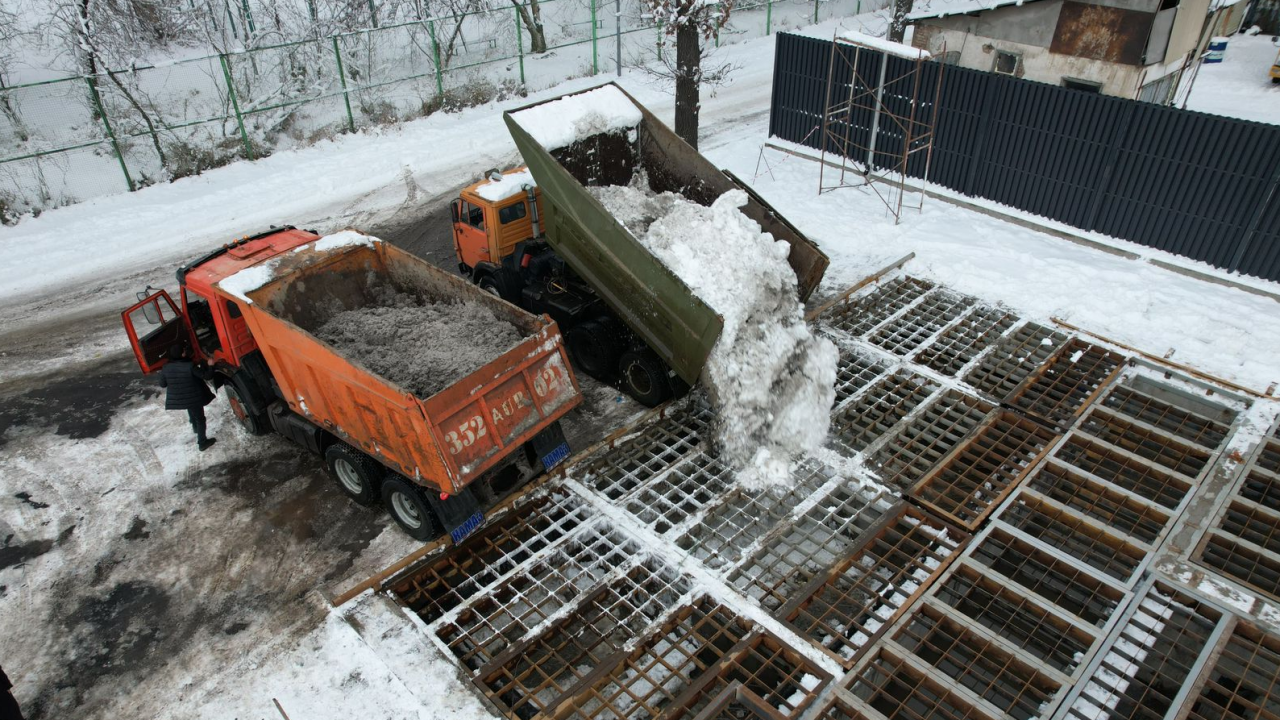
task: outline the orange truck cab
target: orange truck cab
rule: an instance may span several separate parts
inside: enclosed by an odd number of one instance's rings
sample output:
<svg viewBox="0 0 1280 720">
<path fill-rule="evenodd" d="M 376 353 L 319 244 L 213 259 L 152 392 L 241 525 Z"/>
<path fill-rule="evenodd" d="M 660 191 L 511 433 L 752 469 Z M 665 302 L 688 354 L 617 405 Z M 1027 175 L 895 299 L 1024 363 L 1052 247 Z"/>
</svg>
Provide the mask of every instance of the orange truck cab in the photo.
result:
<svg viewBox="0 0 1280 720">
<path fill-rule="evenodd" d="M 582 400 L 556 322 L 523 311 L 395 247 L 352 230 L 327 237 L 287 226 L 233 242 L 179 269 L 177 301 L 164 290 L 139 292 L 139 301 L 122 314 L 124 326 L 142 372 L 157 372 L 179 346 L 210 366 L 240 426 L 251 434 L 278 433 L 323 456 L 341 491 L 363 505 L 383 503 L 401 528 L 417 539 L 431 539 L 447 531 L 457 542 L 484 523 L 483 507 L 530 478 L 561 463 L 570 454 L 558 421 Z M 419 397 L 369 370 L 311 333 L 336 312 L 372 306 L 388 284 L 427 303 L 479 303 L 516 328 L 521 339 L 516 345 L 429 397 Z"/>
</svg>

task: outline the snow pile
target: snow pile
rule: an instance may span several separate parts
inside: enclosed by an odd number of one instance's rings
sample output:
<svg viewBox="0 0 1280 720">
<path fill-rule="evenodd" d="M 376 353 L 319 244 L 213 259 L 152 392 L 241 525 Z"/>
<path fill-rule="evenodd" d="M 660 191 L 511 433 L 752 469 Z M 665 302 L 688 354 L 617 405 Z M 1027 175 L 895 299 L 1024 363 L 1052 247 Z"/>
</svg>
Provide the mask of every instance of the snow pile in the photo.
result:
<svg viewBox="0 0 1280 720">
<path fill-rule="evenodd" d="M 520 171 L 502 175 L 496 179 L 478 187 L 475 192 L 482 198 L 491 202 L 500 202 L 524 191 L 524 186 L 536 186 L 536 182 L 531 172 L 525 169 Z"/>
<path fill-rule="evenodd" d="M 639 174 L 635 185 L 592 188 L 592 192 L 640 241 L 687 284 L 695 294 L 723 317 L 724 327 L 702 373 L 720 414 L 719 441 L 722 457 L 736 467 L 743 484 L 754 489 L 789 483 L 791 463 L 800 453 L 816 451 L 826 438 L 834 396 L 837 350 L 829 341 L 815 337 L 804 321 L 795 275 L 787 262 L 790 245 L 775 239 L 737 209 L 746 203 L 746 194 L 738 189 L 725 194 L 707 208 L 673 193 L 652 194 Z"/>
<path fill-rule="evenodd" d="M 219 282 L 218 286 L 223 290 L 249 304 L 253 302 L 247 295 L 272 281 L 275 276 L 275 268 L 278 261 L 274 259 L 241 270 Z"/>
<path fill-rule="evenodd" d="M 929 59 L 932 55 L 924 50 L 905 44 L 851 30 L 847 30 L 839 34 L 839 39 L 856 45 L 883 52 L 887 54 L 912 60 Z"/>
<path fill-rule="evenodd" d="M 617 86 L 610 84 L 513 113 L 511 117 L 540 144 L 547 150 L 553 150 L 571 145 L 580 139 L 603 133 L 619 131 L 637 126 L 643 118 L 640 110 Z"/>
<path fill-rule="evenodd" d="M 302 245 L 294 251 L 299 251 L 311 247 L 318 252 L 324 252 L 346 247 L 361 245 L 371 247 L 382 240 L 355 230 L 348 229 L 322 237 L 311 245 Z"/>
</svg>

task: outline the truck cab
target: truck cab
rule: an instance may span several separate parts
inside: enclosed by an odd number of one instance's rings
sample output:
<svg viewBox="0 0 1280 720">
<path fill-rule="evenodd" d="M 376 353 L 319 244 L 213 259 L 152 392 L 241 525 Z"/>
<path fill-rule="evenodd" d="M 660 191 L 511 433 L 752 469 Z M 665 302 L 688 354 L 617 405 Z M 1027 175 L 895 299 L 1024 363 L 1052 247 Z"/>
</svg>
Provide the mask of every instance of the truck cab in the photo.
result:
<svg viewBox="0 0 1280 720">
<path fill-rule="evenodd" d="M 503 259 L 512 255 L 520 243 L 533 240 L 541 234 L 541 229 L 535 227 L 534 219 L 543 217 L 540 194 L 526 168 L 520 167 L 501 173 L 490 171 L 485 178 L 463 189 L 451 206 L 455 249 L 462 273 L 495 294 L 496 283 L 481 282 L 501 266 Z"/>
</svg>

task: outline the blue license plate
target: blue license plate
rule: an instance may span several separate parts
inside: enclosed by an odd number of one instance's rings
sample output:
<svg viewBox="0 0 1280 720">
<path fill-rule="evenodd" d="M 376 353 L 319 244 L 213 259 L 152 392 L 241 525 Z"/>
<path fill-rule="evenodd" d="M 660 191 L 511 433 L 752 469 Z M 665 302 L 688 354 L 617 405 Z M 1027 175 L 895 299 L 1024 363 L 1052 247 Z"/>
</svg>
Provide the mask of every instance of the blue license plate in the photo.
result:
<svg viewBox="0 0 1280 720">
<path fill-rule="evenodd" d="M 482 511 L 477 511 L 467 520 L 449 533 L 455 544 L 461 543 L 464 539 L 484 523 L 484 515 Z"/>
<path fill-rule="evenodd" d="M 563 462 L 569 455 L 570 451 L 567 442 L 563 442 L 550 452 L 543 456 L 542 461 L 545 471 L 549 472 L 555 467 Z"/>
</svg>

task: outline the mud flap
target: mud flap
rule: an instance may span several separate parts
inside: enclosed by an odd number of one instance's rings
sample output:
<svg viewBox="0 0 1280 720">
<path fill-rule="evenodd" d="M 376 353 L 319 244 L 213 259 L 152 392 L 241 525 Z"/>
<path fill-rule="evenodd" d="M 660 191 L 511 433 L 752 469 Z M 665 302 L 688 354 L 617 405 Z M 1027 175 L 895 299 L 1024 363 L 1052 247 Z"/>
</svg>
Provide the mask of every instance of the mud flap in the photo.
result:
<svg viewBox="0 0 1280 720">
<path fill-rule="evenodd" d="M 568 458 L 570 451 L 568 444 L 558 421 L 556 421 L 540 432 L 530 441 L 536 458 L 540 461 L 545 472 L 549 472 Z"/>
<path fill-rule="evenodd" d="M 484 523 L 484 513 L 475 495 L 470 488 L 465 488 L 462 492 L 451 495 L 445 500 L 441 500 L 439 494 L 428 490 L 423 493 L 453 541 L 457 545 Z"/>
</svg>

